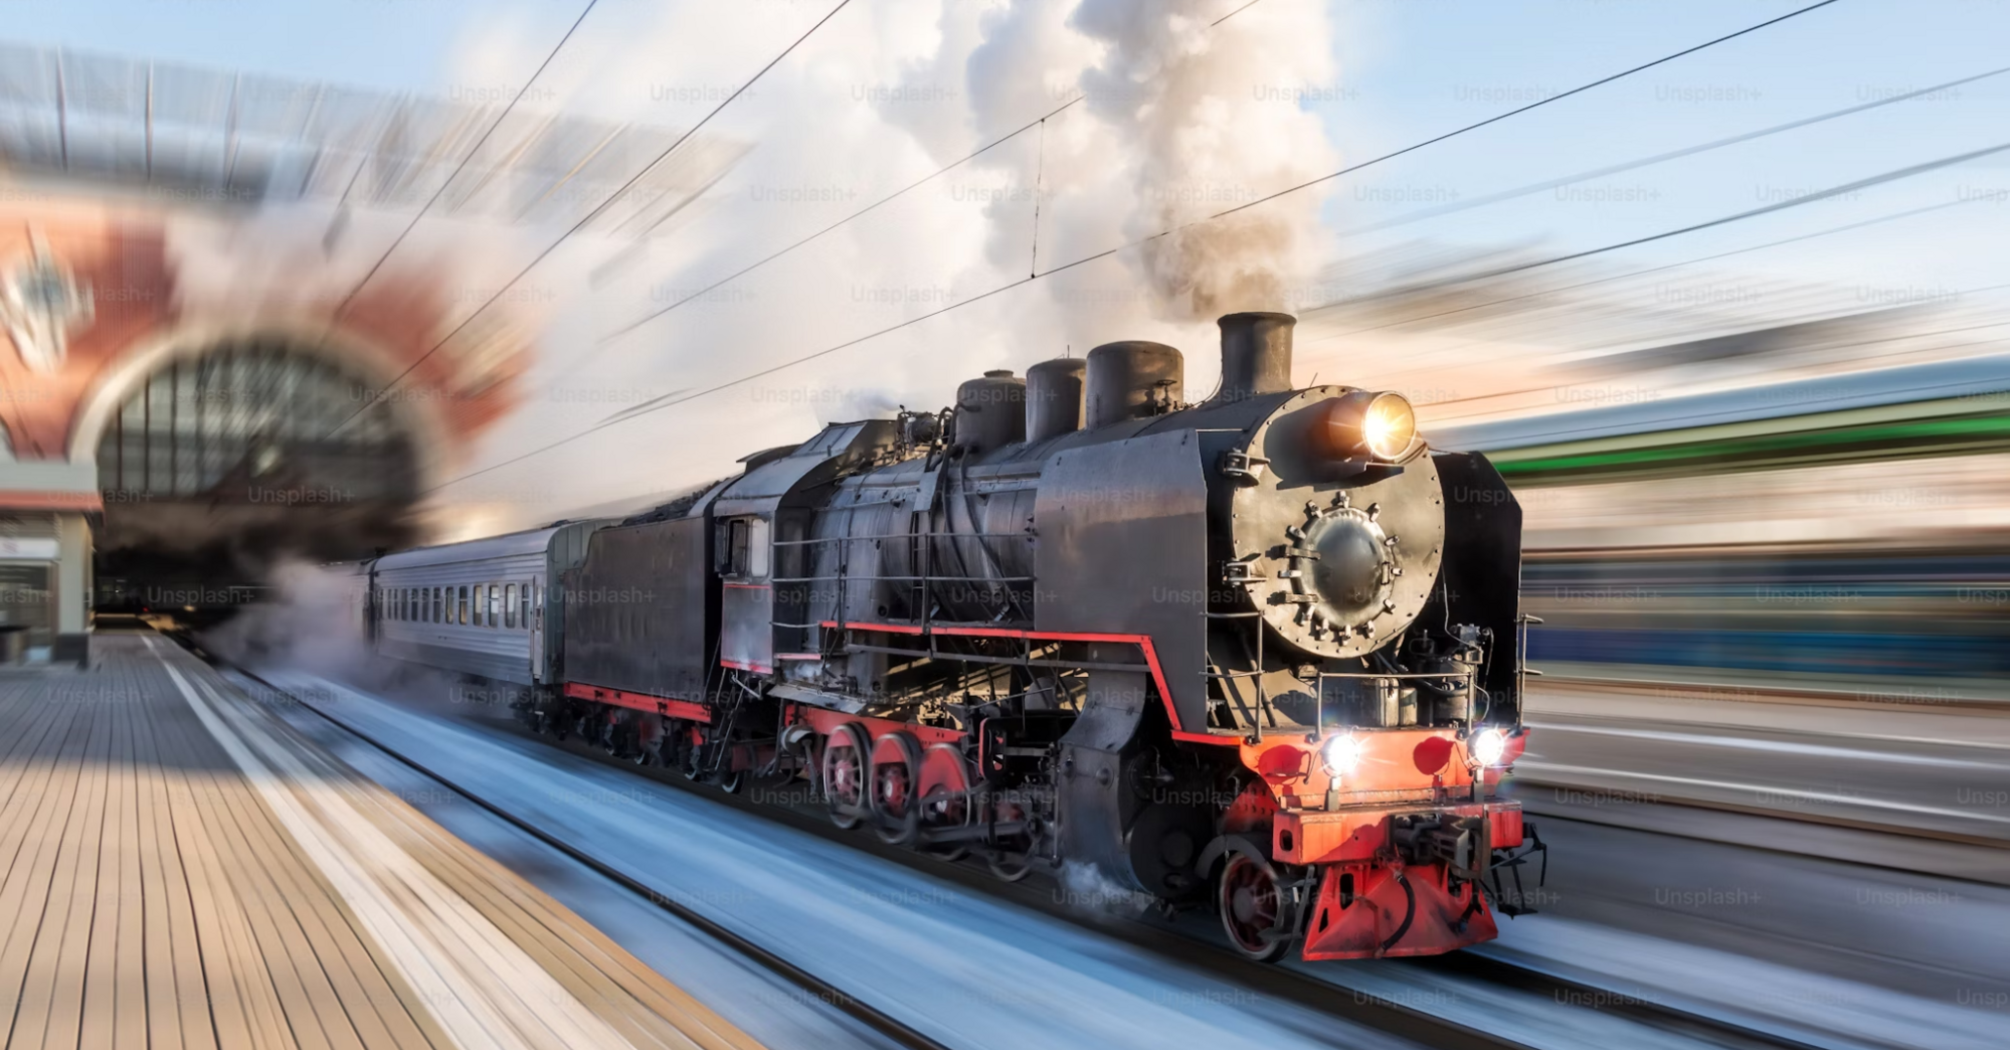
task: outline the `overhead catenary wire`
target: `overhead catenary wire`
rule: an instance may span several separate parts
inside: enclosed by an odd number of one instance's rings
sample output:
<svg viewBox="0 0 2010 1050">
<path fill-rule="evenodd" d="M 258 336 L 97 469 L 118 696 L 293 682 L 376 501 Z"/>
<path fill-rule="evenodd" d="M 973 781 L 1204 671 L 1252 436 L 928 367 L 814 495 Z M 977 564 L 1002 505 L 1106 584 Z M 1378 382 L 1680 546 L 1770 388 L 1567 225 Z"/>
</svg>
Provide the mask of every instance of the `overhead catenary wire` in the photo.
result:
<svg viewBox="0 0 2010 1050">
<path fill-rule="evenodd" d="M 1199 222 L 1212 221 L 1381 163 L 1599 87 L 1828 6 L 1839 0 L 1820 0 L 1812 4 L 1667 55 L 1543 98 L 1422 141 L 1277 191 L 1214 214 Z"/>
<path fill-rule="evenodd" d="M 338 305 L 331 315 L 330 328 L 339 320 L 354 300 L 378 273 L 426 215 L 458 178 L 558 56 L 597 4 L 599 0 L 589 0 L 581 12 L 531 75 L 438 187 L 375 262 Z"/>
<path fill-rule="evenodd" d="M 794 242 L 646 315 L 603 334 L 596 343 L 573 367 L 584 366 L 601 347 L 692 301 L 696 300 L 743 276 L 801 248 L 868 214 L 1032 129 L 1040 128 L 1045 122 L 1084 100 L 1084 96 L 1078 94 L 1059 106 L 918 179 Z"/>
<path fill-rule="evenodd" d="M 1254 206 L 1321 183 L 1333 178 L 1449 138 L 1455 135 L 1499 121 L 1542 105 L 1662 64 L 1682 55 L 1692 54 L 1704 48 L 1740 37 L 1756 30 L 1826 6 L 1836 0 L 1821 0 L 1817 3 L 1700 44 L 1691 46 L 1666 57 L 1637 65 L 1623 72 L 1612 74 L 1576 88 L 1506 112 L 1459 129 L 1351 166 L 1333 174 L 1301 183 L 1290 189 L 1283 190 L 1235 207 L 1085 256 L 1044 271 L 1035 271 L 1026 278 L 924 314 L 897 325 L 801 359 L 793 363 L 800 363 L 872 338 L 892 332 L 913 323 L 939 315 L 1029 282 L 1037 280 L 1136 248 L 1193 227 L 1203 225 Z M 715 391 L 707 390 L 694 393 L 680 392 L 645 401 L 602 422 L 611 422 L 682 402 Z M 1783 207 L 1792 206 L 1795 200 L 1752 211 L 1753 215 Z M 1964 158 L 1939 162 L 1939 164 L 1954 163 Z M 1908 172 L 1890 176 L 1898 177 L 1919 172 Z M 1846 187 L 1833 192 L 1846 192 Z M 779 367 L 792 367 L 792 362 Z M 1674 236 L 1673 232 L 1658 236 Z M 746 378 L 760 378 L 757 374 Z"/>
<path fill-rule="evenodd" d="M 971 297 L 799 357 L 693 391 L 650 401 L 602 420 L 575 433 L 488 466 L 452 478 L 424 490 L 428 494 L 557 449 L 605 429 L 651 413 L 729 389 L 813 361 L 1012 290 L 1052 274 L 1113 254 L 1114 250 L 1007 283 Z M 2010 149 L 2010 142 L 2000 146 L 1912 166 L 1752 210 L 1598 248 L 1579 251 L 1458 279 L 1473 280 L 1504 272 L 1518 272 L 1728 224 L 1812 203 L 1858 188 L 1943 168 L 1953 163 Z"/>
<path fill-rule="evenodd" d="M 577 368 L 589 363 L 609 343 L 657 319 L 809 244 L 892 202 L 1035 128 L 1041 131 L 1041 156 L 1043 165 L 1046 122 L 1086 99 L 1082 93 L 1076 93 L 1060 105 L 963 155 L 859 209 L 701 288 L 641 317 L 602 334 L 596 341 L 571 367 Z M 1211 29 L 1261 0 L 1251 0 L 1211 23 Z M 1035 207 L 1035 269 L 1037 265 L 1037 225 L 1039 202 L 1036 190 Z"/>
<path fill-rule="evenodd" d="M 429 493 L 540 455 L 622 422 L 727 389 L 812 361 L 992 297 L 1029 283 L 1138 247 L 1185 229 L 1219 219 L 1382 162 L 1584 92 L 1831 5 L 1838 0 L 1821 0 L 1803 7 L 1553 95 L 1300 184 L 1203 218 L 1042 271 L 839 344 L 712 386 L 648 401 L 565 437 L 509 459 L 451 478 L 425 490 Z M 1805 202 L 1813 197 L 1784 202 L 1783 207 Z"/>
<path fill-rule="evenodd" d="M 1323 335 L 1308 342 L 1314 344 L 1361 333 L 1381 330 L 1493 307 L 1619 281 L 1824 237 L 1949 209 L 1989 199 L 1985 197 L 1970 197 L 1914 208 L 1815 231 L 1670 263 L 1609 275 L 1571 284 L 1541 289 L 1379 324 Z M 1308 315 L 1319 311 L 1346 307 L 1359 300 L 1350 300 L 1315 306 L 1303 312 Z M 1412 294 L 1443 287 L 1441 283 L 1434 283 L 1398 289 L 1401 294 Z"/>
<path fill-rule="evenodd" d="M 1821 1 L 1562 92 L 1353 165 L 1244 204 L 1077 261 L 1086 262 L 1184 230 L 1351 173 L 1643 71 L 1829 5 L 1837 0 Z M 828 225 L 822 229 L 635 320 L 604 333 L 572 367 L 584 367 L 606 345 L 695 300 L 822 237 L 1043 123 L 1084 99 L 1079 94 L 1062 105 L 875 202 Z M 1216 26 L 1254 3 L 1239 8 L 1212 24 Z"/>
<path fill-rule="evenodd" d="M 1420 209 L 1379 221 L 1338 230 L 1336 235 L 1345 236 L 1382 230 L 1502 202 L 1596 178 L 1606 177 L 1749 142 L 1879 108 L 1924 97 L 2010 72 L 2010 65 L 1989 71 L 1843 108 L 1677 149 L 1434 207 Z"/>
<path fill-rule="evenodd" d="M 847 6 L 852 0 L 838 0 L 837 4 L 688 129 L 678 136 L 653 159 L 642 167 L 610 195 L 536 255 L 512 277 L 380 390 L 374 391 L 364 404 L 339 423 L 331 433 L 338 433 L 350 423 L 379 403 L 419 367 L 468 327 L 473 320 L 502 298 L 550 254 L 627 194 L 643 178 L 669 158 L 675 151 Z"/>
<path fill-rule="evenodd" d="M 1414 290 L 1428 290 L 1491 279 L 1590 257 L 1749 219 L 1968 162 L 2010 150 L 2010 142 L 1900 168 L 1725 216 L 1597 247 L 1459 276 L 1421 286 Z"/>
</svg>

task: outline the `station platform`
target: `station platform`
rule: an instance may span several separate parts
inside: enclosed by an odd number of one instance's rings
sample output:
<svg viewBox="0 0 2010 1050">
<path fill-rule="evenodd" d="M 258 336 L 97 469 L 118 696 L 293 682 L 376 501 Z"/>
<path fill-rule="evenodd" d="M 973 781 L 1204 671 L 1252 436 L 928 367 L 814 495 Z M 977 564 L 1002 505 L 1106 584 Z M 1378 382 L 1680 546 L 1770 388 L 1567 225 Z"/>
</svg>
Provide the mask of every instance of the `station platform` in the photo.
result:
<svg viewBox="0 0 2010 1050">
<path fill-rule="evenodd" d="M 99 631 L 89 667 L 12 672 L 0 678 L 0 1046 L 86 1048 L 489 1048 L 660 1047 L 753 1050 L 758 1044 L 545 894 L 440 828 L 403 800 L 345 767 L 170 641 L 137 629 Z"/>
</svg>

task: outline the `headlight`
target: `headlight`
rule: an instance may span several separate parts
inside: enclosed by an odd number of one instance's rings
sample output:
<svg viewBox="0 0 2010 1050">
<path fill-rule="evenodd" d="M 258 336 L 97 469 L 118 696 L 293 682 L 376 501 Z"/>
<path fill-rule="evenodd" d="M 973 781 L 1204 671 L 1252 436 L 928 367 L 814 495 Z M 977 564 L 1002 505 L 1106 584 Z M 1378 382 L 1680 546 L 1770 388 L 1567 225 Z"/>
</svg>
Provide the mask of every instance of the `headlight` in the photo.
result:
<svg viewBox="0 0 2010 1050">
<path fill-rule="evenodd" d="M 1395 461 L 1411 450 L 1417 438 L 1414 408 L 1405 398 L 1397 393 L 1357 391 L 1331 399 L 1322 419 L 1323 431 L 1320 441 L 1328 455 L 1343 458 L 1365 454 L 1379 460 Z"/>
<path fill-rule="evenodd" d="M 1507 737 L 1501 730 L 1489 728 L 1475 734 L 1468 740 L 1468 750 L 1474 761 L 1483 766 L 1492 766 L 1498 764 L 1503 757 L 1507 747 Z"/>
<path fill-rule="evenodd" d="M 1321 748 L 1322 759 L 1329 773 L 1337 776 L 1351 773 L 1361 760 L 1362 746 L 1358 739 L 1347 735 L 1340 735 L 1329 738 Z"/>
<path fill-rule="evenodd" d="M 1381 393 L 1368 404 L 1362 427 L 1363 442 L 1372 454 L 1383 459 L 1394 459 L 1407 450 L 1415 437 L 1416 431 L 1414 410 L 1406 399 L 1395 393 Z"/>
</svg>

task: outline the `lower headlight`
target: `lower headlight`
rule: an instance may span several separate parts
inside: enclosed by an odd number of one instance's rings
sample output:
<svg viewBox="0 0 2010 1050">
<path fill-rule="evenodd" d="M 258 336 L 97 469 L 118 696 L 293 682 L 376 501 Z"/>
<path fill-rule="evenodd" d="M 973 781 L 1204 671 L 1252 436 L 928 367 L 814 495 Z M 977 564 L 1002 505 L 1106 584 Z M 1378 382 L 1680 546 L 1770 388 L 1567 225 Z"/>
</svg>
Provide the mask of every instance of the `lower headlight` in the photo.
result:
<svg viewBox="0 0 2010 1050">
<path fill-rule="evenodd" d="M 1362 746 L 1360 740 L 1348 735 L 1340 735 L 1329 738 L 1321 748 L 1321 756 L 1328 772 L 1334 775 L 1345 775 L 1351 773 L 1358 764 L 1362 755 Z"/>
<path fill-rule="evenodd" d="M 1474 734 L 1468 741 L 1468 750 L 1473 760 L 1478 764 L 1484 766 L 1492 766 L 1498 764 L 1505 754 L 1507 746 L 1507 736 L 1501 730 L 1489 728 Z"/>
</svg>

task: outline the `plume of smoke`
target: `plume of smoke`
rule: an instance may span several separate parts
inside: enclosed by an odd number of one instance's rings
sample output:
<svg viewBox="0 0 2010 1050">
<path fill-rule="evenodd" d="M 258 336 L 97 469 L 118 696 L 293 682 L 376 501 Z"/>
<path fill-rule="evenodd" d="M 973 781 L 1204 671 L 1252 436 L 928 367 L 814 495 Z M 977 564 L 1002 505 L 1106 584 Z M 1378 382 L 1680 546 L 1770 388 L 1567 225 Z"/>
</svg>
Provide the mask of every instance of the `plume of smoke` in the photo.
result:
<svg viewBox="0 0 2010 1050">
<path fill-rule="evenodd" d="M 1134 277 L 1146 285 L 1150 314 L 1175 323 L 1209 322 L 1226 311 L 1286 308 L 1321 260 L 1314 231 L 1323 194 L 1314 188 L 1271 201 L 1225 219 L 1201 220 L 1331 171 L 1337 159 L 1317 116 L 1295 104 L 1304 87 L 1333 79 L 1332 31 L 1323 5 L 1301 0 L 1271 0 L 1214 25 L 1231 8 L 1220 0 L 1018 0 L 985 20 L 981 42 L 966 61 L 973 125 L 999 128 L 1080 93 L 1083 103 L 1047 122 L 1036 165 L 1058 251 L 1049 261 L 1057 264 L 1112 244 L 1153 238 L 1133 255 Z M 1080 302 L 1057 295 L 1065 322 L 1104 320 L 1109 301 Z"/>
<path fill-rule="evenodd" d="M 1124 227 L 1131 240 L 1176 230 L 1143 246 L 1142 274 L 1158 295 L 1159 305 L 1181 319 L 1207 321 L 1232 310 L 1281 309 L 1316 261 L 1309 233 L 1316 225 L 1320 194 L 1306 190 L 1200 226 L 1188 224 L 1331 171 L 1335 158 L 1316 116 L 1295 106 L 1293 85 L 1321 84 L 1331 77 L 1330 38 L 1320 6 L 1287 1 L 1260 5 L 1216 26 L 1209 23 L 1224 12 L 1218 0 L 1086 0 L 1074 14 L 1073 25 L 1106 48 L 1101 61 L 1084 73 L 1080 82 L 1091 112 L 1108 128 L 1136 197 Z"/>
<path fill-rule="evenodd" d="M 345 570 L 287 561 L 270 570 L 271 600 L 253 605 L 204 636 L 204 644 L 227 659 L 254 670 L 301 670 L 324 675 L 346 674 L 369 664 L 369 652 L 363 632 L 364 579 Z"/>
<path fill-rule="evenodd" d="M 1041 271 L 1213 215 L 1332 170 L 1338 161 L 1318 116 L 1297 103 L 1307 87 L 1333 82 L 1332 24 L 1320 0 L 1267 0 L 1218 24 L 1234 0 L 935 0 L 933 24 L 909 5 L 849 7 L 723 113 L 713 128 L 758 145 L 710 195 L 710 210 L 559 306 L 541 370 L 562 393 L 589 386 L 622 392 L 630 405 L 681 388 L 698 389 L 910 319 Z M 564 515 L 574 508 L 720 475 L 749 450 L 803 440 L 826 420 L 948 404 L 957 382 L 990 367 L 1016 368 L 1116 339 L 1157 339 L 1189 350 L 1188 389 L 1205 391 L 1216 369 L 1214 317 L 1235 310 L 1289 308 L 1318 271 L 1320 190 L 1313 188 L 1180 232 L 801 365 L 604 431 L 533 461 L 450 489 L 457 507 L 487 503 L 519 526 Z M 740 8 L 697 5 L 666 17 L 663 36 L 637 24 L 628 52 L 686 55 L 701 14 L 706 34 L 771 55 L 783 28 L 751 21 Z M 1085 99 L 1033 129 L 728 286 L 698 291 L 1079 96 Z M 534 399 L 493 442 L 499 457 L 606 418 L 606 405 Z M 609 328 L 694 295 L 695 299 L 574 366 Z M 764 57 L 741 52 L 730 63 L 701 58 L 720 83 L 734 83 Z M 560 94 L 585 106 L 635 77 L 604 72 L 608 90 Z M 672 476 L 658 459 L 625 454 L 638 446 L 679 449 Z M 805 28 L 815 15 L 792 10 L 787 29 Z"/>
<path fill-rule="evenodd" d="M 1093 865 L 1078 861 L 1065 862 L 1060 872 L 1058 901 L 1071 909 L 1087 913 L 1097 913 L 1131 917 L 1143 915 L 1156 903 L 1152 895 L 1122 885 Z"/>
</svg>

